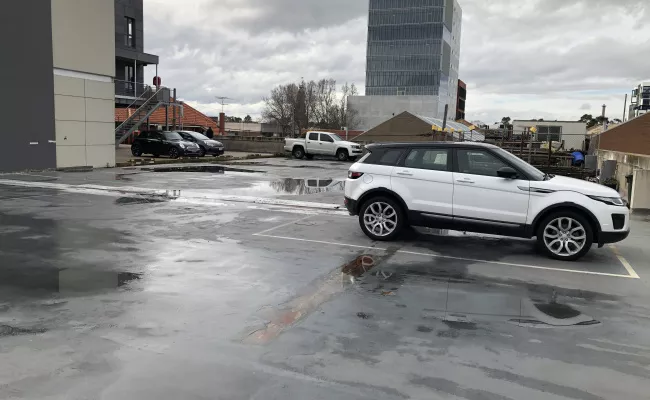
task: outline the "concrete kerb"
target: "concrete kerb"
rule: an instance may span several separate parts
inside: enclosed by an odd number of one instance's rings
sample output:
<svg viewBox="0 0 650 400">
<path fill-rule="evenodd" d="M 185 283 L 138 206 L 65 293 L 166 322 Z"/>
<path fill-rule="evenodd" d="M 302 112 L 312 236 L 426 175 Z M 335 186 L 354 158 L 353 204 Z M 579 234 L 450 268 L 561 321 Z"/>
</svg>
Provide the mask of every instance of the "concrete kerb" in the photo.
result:
<svg viewBox="0 0 650 400">
<path fill-rule="evenodd" d="M 128 167 L 146 165 L 184 164 L 203 163 L 211 164 L 242 160 L 248 160 L 266 158 L 287 157 L 284 153 L 277 153 L 273 154 L 254 154 L 243 157 L 223 156 L 215 157 L 210 159 L 193 157 L 173 159 L 160 159 L 146 158 L 132 159 L 126 162 L 116 163 L 115 167 Z"/>
</svg>

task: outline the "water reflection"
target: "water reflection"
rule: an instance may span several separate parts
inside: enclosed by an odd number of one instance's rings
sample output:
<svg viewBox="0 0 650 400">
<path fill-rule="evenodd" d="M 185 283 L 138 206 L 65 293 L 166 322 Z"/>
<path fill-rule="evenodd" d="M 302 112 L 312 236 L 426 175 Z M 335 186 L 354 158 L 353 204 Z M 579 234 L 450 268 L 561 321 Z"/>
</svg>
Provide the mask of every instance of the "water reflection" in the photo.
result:
<svg viewBox="0 0 650 400">
<path fill-rule="evenodd" d="M 0 287 L 17 290 L 22 294 L 29 294 L 25 291 L 41 292 L 50 294 L 55 293 L 65 294 L 88 293 L 120 288 L 133 281 L 141 279 L 141 274 L 127 272 L 87 270 L 75 268 L 68 269 L 44 269 L 36 270 L 14 269 L 6 269 L 0 270 Z"/>
<path fill-rule="evenodd" d="M 327 192 L 343 192 L 345 188 L 345 182 L 340 180 L 326 179 L 298 179 L 288 178 L 273 181 L 269 184 L 277 193 L 299 195 L 320 193 Z"/>
</svg>

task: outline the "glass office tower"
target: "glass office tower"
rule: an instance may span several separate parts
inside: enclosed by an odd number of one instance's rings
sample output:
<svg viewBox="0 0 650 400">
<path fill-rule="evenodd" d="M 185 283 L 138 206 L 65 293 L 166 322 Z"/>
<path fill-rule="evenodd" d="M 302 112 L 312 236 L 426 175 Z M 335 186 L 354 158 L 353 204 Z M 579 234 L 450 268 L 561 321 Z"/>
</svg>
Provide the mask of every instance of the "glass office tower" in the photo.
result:
<svg viewBox="0 0 650 400">
<path fill-rule="evenodd" d="M 442 104 L 449 104 L 455 115 L 459 60 L 462 11 L 456 0 L 370 0 L 367 54 L 366 85 L 366 96 L 437 96 Z"/>
</svg>

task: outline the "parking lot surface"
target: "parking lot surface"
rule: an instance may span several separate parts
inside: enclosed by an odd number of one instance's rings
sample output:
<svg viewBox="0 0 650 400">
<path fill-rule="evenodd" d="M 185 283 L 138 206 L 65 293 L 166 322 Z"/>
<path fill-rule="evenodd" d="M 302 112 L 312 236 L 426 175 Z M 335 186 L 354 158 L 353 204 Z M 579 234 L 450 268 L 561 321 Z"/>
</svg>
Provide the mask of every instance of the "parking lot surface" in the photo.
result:
<svg viewBox="0 0 650 400">
<path fill-rule="evenodd" d="M 0 174 L 0 399 L 581 399 L 648 399 L 650 391 L 650 247 L 650 223 L 646 216 L 633 216 L 631 236 L 623 242 L 592 251 L 577 263 L 562 263 L 536 254 L 532 241 L 425 228 L 409 231 L 398 242 L 374 243 L 362 234 L 355 217 L 348 217 L 342 208 L 344 182 L 349 164 L 328 160 L 261 159 L 222 166 L 202 165 L 101 170 L 85 173 Z"/>
</svg>

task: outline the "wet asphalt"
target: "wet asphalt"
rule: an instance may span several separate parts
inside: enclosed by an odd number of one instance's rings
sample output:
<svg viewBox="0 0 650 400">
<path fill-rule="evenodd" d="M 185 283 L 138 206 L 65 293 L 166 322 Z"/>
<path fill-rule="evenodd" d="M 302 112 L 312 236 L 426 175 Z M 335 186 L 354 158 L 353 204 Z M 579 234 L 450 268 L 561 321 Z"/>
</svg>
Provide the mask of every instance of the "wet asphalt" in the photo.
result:
<svg viewBox="0 0 650 400">
<path fill-rule="evenodd" d="M 536 255 L 532 242 L 449 231 L 413 230 L 395 243 L 372 243 L 362 234 L 355 219 L 340 212 L 237 202 L 194 204 L 116 193 L 109 195 L 72 193 L 54 189 L 0 185 L 0 399 L 588 399 L 650 399 L 650 361 L 649 220 L 635 215 L 630 238 L 612 248 L 595 249 L 579 263 L 561 263 Z M 144 188 L 340 204 L 348 164 L 330 160 L 310 161 L 271 159 L 218 167 L 208 165 L 190 170 L 111 169 L 82 173 L 44 173 L 0 175 L 0 179 L 68 184 Z M 622 259 L 641 277 L 632 280 Z"/>
</svg>

